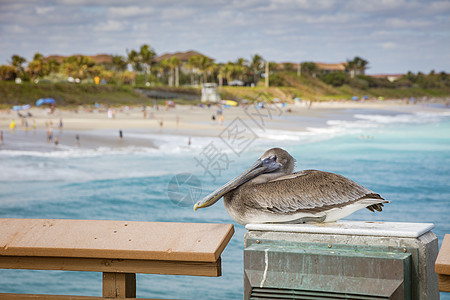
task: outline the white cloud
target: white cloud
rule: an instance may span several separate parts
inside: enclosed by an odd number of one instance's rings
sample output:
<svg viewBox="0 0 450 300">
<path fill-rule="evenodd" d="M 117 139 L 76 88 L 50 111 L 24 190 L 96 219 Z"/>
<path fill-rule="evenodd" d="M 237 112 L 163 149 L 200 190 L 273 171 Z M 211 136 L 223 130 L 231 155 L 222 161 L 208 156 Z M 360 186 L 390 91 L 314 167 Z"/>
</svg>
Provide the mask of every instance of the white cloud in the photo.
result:
<svg viewBox="0 0 450 300">
<path fill-rule="evenodd" d="M 7 25 L 9 26 L 5 26 L 5 33 L 10 34 L 23 34 L 30 33 L 30 31 L 27 27 L 19 25 Z"/>
<path fill-rule="evenodd" d="M 96 26 L 95 25 L 95 30 L 100 31 L 107 31 L 105 32 L 112 31 L 120 31 L 124 29 L 125 28 L 124 23 L 125 22 L 120 22 L 112 20 L 109 20 L 106 22 L 101 23 Z"/>
<path fill-rule="evenodd" d="M 389 49 L 394 49 L 398 47 L 398 44 L 394 42 L 383 42 L 385 43 L 381 43 L 380 46 L 384 49 L 388 50 Z"/>
<path fill-rule="evenodd" d="M 252 54 L 257 53 L 275 61 L 297 61 L 312 60 L 333 62 L 346 60 L 358 55 L 371 61 L 371 72 L 392 72 L 413 69 L 417 62 L 414 51 L 398 51 L 406 45 L 421 49 L 422 53 L 434 54 L 423 64 L 437 65 L 450 72 L 450 60 L 444 60 L 450 47 L 450 1 L 436 0 L 379 0 L 375 1 L 359 0 L 272 0 L 127 0 L 41 0 L 34 4 L 28 1 L 0 0 L 0 39 L 4 47 L 0 47 L 0 61 L 5 61 L 15 53 L 25 55 L 39 51 L 45 54 L 62 54 L 111 52 L 124 55 L 126 49 L 136 49 L 145 42 L 151 45 L 158 54 L 193 49 L 215 58 L 220 62 L 233 61 L 238 57 L 248 57 Z"/>
<path fill-rule="evenodd" d="M 124 6 L 122 7 L 110 7 L 108 10 L 111 16 L 114 17 L 132 17 L 146 15 L 153 13 L 154 9 L 150 7 L 132 6 Z"/>
<path fill-rule="evenodd" d="M 35 9 L 37 14 L 42 15 L 44 15 L 55 10 L 55 7 L 47 6 L 48 7 L 43 7 L 37 6 Z"/>
</svg>

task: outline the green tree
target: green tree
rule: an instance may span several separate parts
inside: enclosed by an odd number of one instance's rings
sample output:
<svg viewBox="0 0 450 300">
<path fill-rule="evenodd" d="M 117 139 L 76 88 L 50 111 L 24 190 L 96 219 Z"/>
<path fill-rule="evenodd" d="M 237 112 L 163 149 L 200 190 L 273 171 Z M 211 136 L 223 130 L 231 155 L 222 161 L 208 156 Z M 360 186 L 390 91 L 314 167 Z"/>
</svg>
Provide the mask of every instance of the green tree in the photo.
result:
<svg viewBox="0 0 450 300">
<path fill-rule="evenodd" d="M 155 55 L 156 57 L 156 53 L 149 45 L 145 44 L 140 47 L 139 56 L 139 61 L 143 66 L 143 67 L 145 74 L 145 82 L 149 81 L 148 80 L 148 75 L 150 72 L 150 68 L 154 61 Z"/>
<path fill-rule="evenodd" d="M 32 61 L 28 63 L 28 69 L 33 80 L 33 81 L 41 77 L 49 74 L 49 70 L 48 65 L 44 60 L 44 59 L 43 55 L 39 53 L 35 53 L 35 54 Z"/>
<path fill-rule="evenodd" d="M 321 77 L 321 80 L 326 83 L 337 87 L 340 86 L 341 86 L 349 82 L 349 80 L 348 76 L 345 72 L 341 71 L 337 72 L 332 72 L 328 73 Z"/>
<path fill-rule="evenodd" d="M 127 62 L 125 58 L 123 56 L 119 55 L 113 55 L 112 58 L 112 62 L 113 70 L 122 72 L 126 70 L 127 66 Z"/>
<path fill-rule="evenodd" d="M 26 59 L 25 58 L 18 55 L 14 55 L 11 57 L 11 61 L 10 63 L 12 67 L 16 70 L 16 73 L 18 77 L 24 77 L 25 75 L 23 65 L 26 61 Z"/>
<path fill-rule="evenodd" d="M 253 77 L 253 81 L 255 84 L 255 86 L 258 82 L 259 77 L 261 73 L 262 67 L 263 69 L 264 62 L 263 58 L 259 55 L 257 54 L 253 54 L 255 55 L 251 56 L 250 65 L 251 74 Z"/>
<path fill-rule="evenodd" d="M 81 55 L 74 55 L 76 56 L 71 56 L 65 59 L 63 65 L 63 69 L 67 75 L 75 78 L 84 79 L 91 75 L 92 69 L 95 65 L 94 61 L 90 57 Z"/>
<path fill-rule="evenodd" d="M 284 63 L 283 66 L 285 71 L 290 72 L 294 71 L 294 67 L 293 63 Z"/>
<path fill-rule="evenodd" d="M 234 74 L 238 77 L 236 78 L 242 81 L 243 79 L 244 73 L 245 75 L 247 68 L 248 70 L 248 61 L 241 57 L 242 58 L 238 58 L 234 64 Z"/>
<path fill-rule="evenodd" d="M 166 65 L 167 60 L 166 59 L 157 63 L 152 67 L 152 71 L 156 73 L 156 77 L 161 83 L 163 82 L 165 73 Z"/>
<path fill-rule="evenodd" d="M 17 77 L 17 71 L 13 66 L 7 65 L 0 65 L 0 81 L 13 80 Z"/>
<path fill-rule="evenodd" d="M 310 75 L 314 77 L 316 76 L 319 70 L 319 69 L 316 63 L 312 62 L 305 62 L 301 64 L 301 69 L 302 73 Z"/>
<path fill-rule="evenodd" d="M 201 56 L 197 55 L 189 58 L 189 64 L 194 68 L 192 69 L 197 69 L 203 76 L 203 81 L 201 82 L 205 83 L 207 82 L 207 78 L 208 72 L 212 71 L 213 65 L 213 60 L 205 56 Z"/>
<path fill-rule="evenodd" d="M 169 73 L 167 79 L 167 85 L 172 86 L 173 86 L 174 80 L 174 78 L 172 70 L 174 63 L 174 61 L 171 61 L 171 58 L 166 58 L 162 60 L 161 60 L 159 64 L 159 67 L 162 73 L 162 77 L 166 77 L 166 72 L 168 72 Z"/>
<path fill-rule="evenodd" d="M 61 72 L 60 71 L 60 68 L 61 64 L 54 59 L 49 59 L 47 62 L 48 74 L 57 73 Z"/>
<path fill-rule="evenodd" d="M 172 86 L 175 84 L 178 88 L 179 84 L 179 68 L 181 64 L 181 60 L 176 56 L 172 56 L 172 57 L 168 59 L 167 64 L 170 70 L 170 76 L 169 85 Z"/>
<path fill-rule="evenodd" d="M 190 72 L 190 77 L 191 85 L 194 85 L 195 77 L 198 73 L 199 69 L 199 62 L 200 56 L 190 56 L 186 65 Z"/>
<path fill-rule="evenodd" d="M 232 76 L 236 75 L 238 76 L 242 74 L 239 72 L 243 71 L 243 67 L 237 63 L 228 62 L 225 66 L 224 64 L 224 75 L 227 81 L 227 85 L 228 83 L 229 85 L 232 80 Z"/>
<path fill-rule="evenodd" d="M 368 61 L 364 59 L 357 56 L 352 60 L 347 60 L 347 64 L 346 68 L 349 73 L 350 73 L 350 77 L 353 78 L 357 75 L 364 75 L 368 65 Z"/>
<path fill-rule="evenodd" d="M 133 50 L 129 51 L 127 49 L 127 63 L 130 64 L 134 71 L 141 71 L 140 60 L 139 54 L 137 51 Z"/>
</svg>

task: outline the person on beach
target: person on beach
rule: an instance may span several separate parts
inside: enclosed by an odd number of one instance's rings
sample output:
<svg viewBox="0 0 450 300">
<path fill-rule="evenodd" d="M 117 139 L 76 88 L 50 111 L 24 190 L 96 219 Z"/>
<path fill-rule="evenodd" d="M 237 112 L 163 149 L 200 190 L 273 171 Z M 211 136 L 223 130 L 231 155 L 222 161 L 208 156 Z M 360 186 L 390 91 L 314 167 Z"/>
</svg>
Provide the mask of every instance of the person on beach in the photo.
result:
<svg viewBox="0 0 450 300">
<path fill-rule="evenodd" d="M 57 137 L 55 137 L 54 144 L 55 142 L 55 147 L 57 147 L 59 143 L 59 138 Z"/>
<path fill-rule="evenodd" d="M 52 142 L 53 137 L 53 133 L 51 127 L 47 127 L 47 142 L 50 143 Z"/>
<path fill-rule="evenodd" d="M 215 125 L 216 122 L 216 118 L 214 114 L 213 114 L 211 119 L 212 121 L 212 125 Z"/>
<path fill-rule="evenodd" d="M 160 131 L 162 131 L 163 125 L 163 119 L 160 119 L 159 125 L 160 127 Z"/>
<path fill-rule="evenodd" d="M 3 130 L 1 130 L 0 133 L 0 145 L 3 145 Z"/>
<path fill-rule="evenodd" d="M 62 118 L 60 118 L 58 128 L 59 126 L 59 130 L 62 130 L 63 126 L 63 123 Z"/>
<path fill-rule="evenodd" d="M 14 132 L 15 130 L 16 124 L 14 119 L 13 119 L 10 124 L 9 127 L 11 132 Z"/>
<path fill-rule="evenodd" d="M 76 144 L 79 148 L 80 146 L 80 138 L 78 134 L 77 133 L 75 137 L 76 141 Z"/>
<path fill-rule="evenodd" d="M 119 131 L 119 137 L 121 141 L 123 138 L 123 133 L 121 129 Z"/>
</svg>

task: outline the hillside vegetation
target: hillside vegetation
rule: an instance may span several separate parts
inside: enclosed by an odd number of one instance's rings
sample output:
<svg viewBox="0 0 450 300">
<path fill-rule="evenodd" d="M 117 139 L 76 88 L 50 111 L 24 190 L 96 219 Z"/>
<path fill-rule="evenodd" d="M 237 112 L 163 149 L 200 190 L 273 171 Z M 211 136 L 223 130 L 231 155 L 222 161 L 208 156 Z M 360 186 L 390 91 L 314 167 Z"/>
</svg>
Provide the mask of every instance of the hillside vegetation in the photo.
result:
<svg viewBox="0 0 450 300">
<path fill-rule="evenodd" d="M 358 56 L 344 63 L 328 64 L 305 62 L 297 64 L 268 62 L 256 53 L 248 59 L 242 58 L 224 63 L 215 63 L 213 59 L 194 51 L 157 56 L 153 48 L 144 43 L 138 50 L 127 51 L 127 57 L 116 55 L 99 55 L 92 57 L 81 55 L 73 55 L 68 57 L 56 56 L 45 57 L 39 53 L 35 54 L 32 61 L 28 61 L 19 55 L 12 55 L 10 65 L 0 65 L 0 105 L 4 106 L 33 103 L 40 98 L 55 98 L 57 105 L 69 106 L 101 104 L 110 105 L 140 105 L 153 102 L 155 97 L 160 102 L 175 100 L 179 103 L 200 103 L 201 87 L 189 87 L 209 82 L 215 82 L 222 86 L 218 89 L 222 99 L 228 99 L 254 101 L 272 101 L 276 98 L 282 101 L 290 102 L 297 98 L 315 101 L 341 99 L 348 100 L 354 97 L 384 98 L 437 97 L 450 97 L 450 73 L 430 71 L 427 75 L 421 72 L 396 75 L 394 82 L 389 81 L 387 76 L 366 76 L 365 72 L 369 62 Z M 265 87 L 266 72 L 269 76 L 270 87 Z M 228 86 L 227 84 L 242 85 L 246 86 Z"/>
<path fill-rule="evenodd" d="M 254 87 L 240 87 L 226 86 L 217 88 L 223 99 L 258 101 L 270 101 L 277 98 L 283 101 L 291 102 L 296 97 L 306 100 L 320 101 L 325 100 L 336 100 L 343 99 L 348 100 L 355 96 L 361 97 L 365 95 L 372 97 L 396 98 L 397 99 L 415 97 L 450 97 L 450 88 L 446 87 L 441 88 L 427 89 L 415 87 L 405 88 L 376 88 L 360 89 L 347 85 L 336 87 L 325 84 L 319 79 L 308 76 L 299 77 L 284 73 L 280 74 L 286 85 L 266 88 L 261 85 Z M 138 92 L 136 87 L 124 85 L 106 85 L 59 83 L 41 83 L 37 84 L 29 83 L 17 84 L 10 82 L 0 82 L 0 105 L 8 107 L 12 105 L 34 104 L 37 99 L 50 97 L 56 100 L 57 105 L 62 106 L 92 105 L 96 103 L 115 106 L 120 105 L 134 105 L 153 104 L 153 99 Z M 170 87 L 157 87 L 151 88 L 143 86 L 138 89 L 148 89 L 163 92 L 176 92 L 181 96 L 177 99 L 170 99 L 181 104 L 200 104 L 200 88 Z M 183 99 L 183 94 L 191 96 L 197 95 L 198 100 L 189 100 Z M 158 99 L 158 103 L 162 103 L 167 99 Z"/>
</svg>

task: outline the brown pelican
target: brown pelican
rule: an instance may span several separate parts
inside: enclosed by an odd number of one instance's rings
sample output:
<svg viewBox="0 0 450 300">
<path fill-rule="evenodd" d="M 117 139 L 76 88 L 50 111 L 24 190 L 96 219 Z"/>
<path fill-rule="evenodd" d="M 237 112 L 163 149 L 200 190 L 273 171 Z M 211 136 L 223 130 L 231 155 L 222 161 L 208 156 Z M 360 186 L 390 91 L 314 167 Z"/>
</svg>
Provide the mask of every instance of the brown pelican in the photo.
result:
<svg viewBox="0 0 450 300">
<path fill-rule="evenodd" d="M 332 222 L 347 216 L 360 209 L 366 208 L 372 211 L 382 211 L 383 203 L 389 203 L 378 194 L 349 179 L 337 174 L 315 170 L 306 170 L 293 173 L 295 160 L 288 152 L 279 148 L 273 148 L 268 150 L 247 170 L 195 204 L 194 211 L 200 208 L 211 206 L 223 196 L 225 207 L 233 219 L 237 222 L 244 225 L 250 223 L 295 223 L 318 222 Z"/>
</svg>

